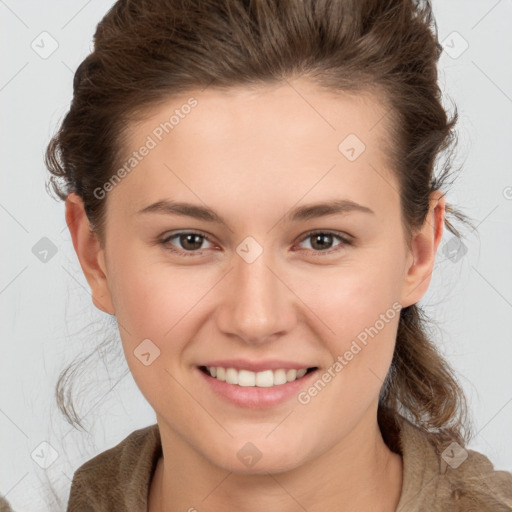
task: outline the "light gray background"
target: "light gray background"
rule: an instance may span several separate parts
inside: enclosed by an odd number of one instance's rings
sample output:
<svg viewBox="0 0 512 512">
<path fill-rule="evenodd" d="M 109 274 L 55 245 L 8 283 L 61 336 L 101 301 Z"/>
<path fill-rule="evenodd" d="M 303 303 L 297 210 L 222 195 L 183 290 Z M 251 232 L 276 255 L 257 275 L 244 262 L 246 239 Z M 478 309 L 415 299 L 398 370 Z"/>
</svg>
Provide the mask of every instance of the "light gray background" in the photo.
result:
<svg viewBox="0 0 512 512">
<path fill-rule="evenodd" d="M 155 422 L 155 415 L 130 377 L 121 350 L 88 368 L 78 405 L 91 436 L 72 431 L 55 408 L 54 388 L 59 372 L 76 355 L 89 350 L 109 329 L 108 319 L 94 309 L 65 224 L 63 204 L 50 198 L 45 191 L 44 149 L 68 107 L 71 97 L 73 72 L 90 50 L 95 26 L 113 2 L 107 1 L 28 1 L 0 0 L 1 73 L 0 96 L 2 114 L 0 212 L 2 236 L 0 287 L 1 342 L 0 375 L 0 493 L 6 496 L 16 511 L 64 510 L 74 470 L 86 460 L 121 441 L 132 431 Z M 486 454 L 498 468 L 512 471 L 512 176 L 512 69 L 508 61 L 512 51 L 512 2 L 508 0 L 438 0 L 433 2 L 441 39 L 448 43 L 440 63 L 442 87 L 459 108 L 460 162 L 464 162 L 464 172 L 447 200 L 462 207 L 477 223 L 479 236 L 472 235 L 466 242 L 467 252 L 461 259 L 439 252 L 430 291 L 422 302 L 437 322 L 439 345 L 457 371 L 468 394 L 477 434 L 470 446 Z M 57 253 L 44 264 L 31 250 L 45 236 L 55 244 Z M 59 47 L 44 59 L 30 46 L 34 40 L 40 53 L 50 51 L 53 37 Z M 36 461 L 50 461 L 53 453 L 58 457 L 45 472 Z M 57 494 L 51 496 L 47 483 L 51 482 Z M 446 232 L 442 247 L 452 238 Z M 52 37 L 39 35 L 46 30 Z"/>
</svg>

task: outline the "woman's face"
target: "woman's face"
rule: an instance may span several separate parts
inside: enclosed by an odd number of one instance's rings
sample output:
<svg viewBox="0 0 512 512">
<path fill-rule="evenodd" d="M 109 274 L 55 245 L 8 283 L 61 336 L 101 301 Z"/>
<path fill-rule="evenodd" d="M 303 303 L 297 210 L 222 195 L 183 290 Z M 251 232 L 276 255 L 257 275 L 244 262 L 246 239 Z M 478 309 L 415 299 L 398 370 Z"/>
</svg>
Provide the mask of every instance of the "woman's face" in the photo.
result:
<svg viewBox="0 0 512 512">
<path fill-rule="evenodd" d="M 105 250 L 97 253 L 106 277 L 91 284 L 97 305 L 117 316 L 126 359 L 137 385 L 156 412 L 163 442 L 177 442 L 201 459 L 231 471 L 261 473 L 293 469 L 336 446 L 348 446 L 375 429 L 378 395 L 392 360 L 400 309 L 418 301 L 427 289 L 432 261 L 431 225 L 410 252 L 404 238 L 397 181 L 383 154 L 387 133 L 386 109 L 375 98 L 331 94 L 302 79 L 290 85 L 221 91 L 212 88 L 174 98 L 154 110 L 130 131 L 126 154 L 127 165 L 119 183 L 107 187 Z M 228 377 L 246 385 L 223 382 L 205 373 L 204 366 L 229 368 Z M 317 368 L 295 381 L 293 370 Z"/>
</svg>

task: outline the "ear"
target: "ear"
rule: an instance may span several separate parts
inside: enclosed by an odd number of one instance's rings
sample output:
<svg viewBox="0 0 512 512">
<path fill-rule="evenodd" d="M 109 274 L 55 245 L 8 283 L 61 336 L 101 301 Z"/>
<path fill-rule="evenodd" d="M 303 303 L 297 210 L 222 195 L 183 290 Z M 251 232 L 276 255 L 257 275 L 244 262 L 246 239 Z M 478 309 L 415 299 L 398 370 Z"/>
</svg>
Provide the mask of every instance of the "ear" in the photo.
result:
<svg viewBox="0 0 512 512">
<path fill-rule="evenodd" d="M 74 248 L 85 276 L 91 289 L 92 300 L 94 305 L 100 310 L 110 314 L 114 314 L 114 308 L 107 280 L 104 249 L 101 248 L 97 235 L 92 232 L 89 221 L 86 215 L 82 198 L 75 193 L 70 193 L 67 197 L 65 202 L 66 212 L 66 220 L 72 239 Z"/>
<path fill-rule="evenodd" d="M 429 286 L 434 265 L 436 252 L 442 237 L 444 225 L 446 203 L 444 194 L 441 191 L 437 190 L 431 193 L 429 210 L 426 216 L 423 226 L 414 233 L 411 243 L 410 262 L 404 281 L 402 291 L 401 303 L 404 308 L 419 301 L 425 294 Z"/>
</svg>

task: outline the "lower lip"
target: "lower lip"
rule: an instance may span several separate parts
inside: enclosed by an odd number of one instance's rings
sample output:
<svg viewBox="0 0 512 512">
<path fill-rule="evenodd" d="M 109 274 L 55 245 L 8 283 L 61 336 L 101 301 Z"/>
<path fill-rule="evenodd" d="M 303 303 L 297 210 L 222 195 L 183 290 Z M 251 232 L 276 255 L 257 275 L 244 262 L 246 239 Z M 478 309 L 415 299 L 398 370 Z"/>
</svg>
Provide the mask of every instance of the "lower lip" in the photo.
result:
<svg viewBox="0 0 512 512">
<path fill-rule="evenodd" d="M 269 408 L 282 403 L 297 395 L 302 388 L 315 376 L 318 370 L 311 371 L 301 378 L 281 385 L 269 387 L 247 387 L 236 385 L 226 383 L 208 375 L 198 368 L 196 369 L 210 388 L 217 394 L 237 406 L 253 409 Z"/>
</svg>

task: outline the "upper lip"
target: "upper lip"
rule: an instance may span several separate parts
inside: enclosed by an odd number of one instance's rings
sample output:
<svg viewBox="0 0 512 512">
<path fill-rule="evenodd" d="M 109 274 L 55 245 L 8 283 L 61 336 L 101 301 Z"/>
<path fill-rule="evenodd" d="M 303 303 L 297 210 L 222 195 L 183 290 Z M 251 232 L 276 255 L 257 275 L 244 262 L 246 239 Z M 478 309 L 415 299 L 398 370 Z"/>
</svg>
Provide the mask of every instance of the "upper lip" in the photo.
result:
<svg viewBox="0 0 512 512">
<path fill-rule="evenodd" d="M 315 365 L 305 363 L 290 361 L 276 360 L 256 361 L 252 361 L 241 359 L 232 359 L 228 360 L 218 360 L 207 362 L 199 366 L 214 367 L 233 368 L 237 370 L 246 370 L 254 372 L 258 372 L 266 370 L 289 369 L 298 369 L 315 367 Z"/>
</svg>

